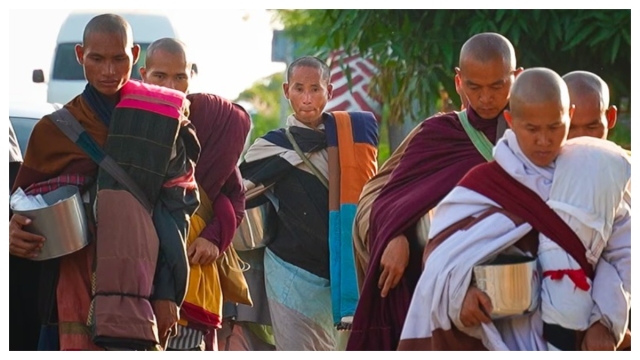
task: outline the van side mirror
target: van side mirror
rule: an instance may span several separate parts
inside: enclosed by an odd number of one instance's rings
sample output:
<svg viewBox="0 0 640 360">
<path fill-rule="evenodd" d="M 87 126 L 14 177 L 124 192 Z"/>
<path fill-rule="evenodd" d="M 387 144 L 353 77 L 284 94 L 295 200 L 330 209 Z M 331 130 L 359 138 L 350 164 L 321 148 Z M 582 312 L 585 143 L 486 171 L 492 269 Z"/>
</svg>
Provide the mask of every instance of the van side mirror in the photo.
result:
<svg viewBox="0 0 640 360">
<path fill-rule="evenodd" d="M 35 83 L 44 83 L 45 81 L 44 71 L 41 69 L 34 69 L 32 75 L 32 81 Z"/>
</svg>

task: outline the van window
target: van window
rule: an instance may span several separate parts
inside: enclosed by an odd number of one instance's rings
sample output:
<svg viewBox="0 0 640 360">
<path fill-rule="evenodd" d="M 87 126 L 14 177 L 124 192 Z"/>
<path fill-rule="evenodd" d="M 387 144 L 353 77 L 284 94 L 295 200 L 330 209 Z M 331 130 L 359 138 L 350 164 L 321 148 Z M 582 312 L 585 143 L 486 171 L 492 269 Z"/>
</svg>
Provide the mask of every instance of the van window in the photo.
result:
<svg viewBox="0 0 640 360">
<path fill-rule="evenodd" d="M 55 54 L 55 59 L 53 68 L 52 79 L 59 80 L 85 80 L 82 66 L 77 62 L 75 54 L 75 47 L 76 43 L 62 43 L 57 46 Z M 148 43 L 146 44 L 140 44 L 141 50 L 138 63 L 133 67 L 131 78 L 140 80 L 139 68 L 144 66 L 144 61 L 146 54 L 146 50 L 149 45 Z"/>
</svg>

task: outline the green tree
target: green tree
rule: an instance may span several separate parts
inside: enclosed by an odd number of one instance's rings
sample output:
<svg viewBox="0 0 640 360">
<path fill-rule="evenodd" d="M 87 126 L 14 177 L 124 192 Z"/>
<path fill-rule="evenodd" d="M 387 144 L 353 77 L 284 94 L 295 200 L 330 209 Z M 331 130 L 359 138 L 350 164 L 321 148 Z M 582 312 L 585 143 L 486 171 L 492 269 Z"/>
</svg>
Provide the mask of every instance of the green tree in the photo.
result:
<svg viewBox="0 0 640 360">
<path fill-rule="evenodd" d="M 240 93 L 234 102 L 244 101 L 250 103 L 256 111 L 252 116 L 254 128 L 251 134 L 250 142 L 252 143 L 257 138 L 265 134 L 269 131 L 278 128 L 280 123 L 280 114 L 282 90 L 282 85 L 284 78 L 284 73 L 276 73 L 255 82 L 251 87 Z"/>
<path fill-rule="evenodd" d="M 526 68 L 541 66 L 550 68 L 561 74 L 575 70 L 585 70 L 597 73 L 610 85 L 612 103 L 619 104 L 630 97 L 631 79 L 631 10 L 332 10 L 325 10 L 275 10 L 276 16 L 285 26 L 286 33 L 298 44 L 299 52 L 325 56 L 332 50 L 342 49 L 351 54 L 364 54 L 378 65 L 379 71 L 374 77 L 369 89 L 371 97 L 380 98 L 389 108 L 388 124 L 400 123 L 405 119 L 421 120 L 432 114 L 439 99 L 439 91 L 442 87 L 450 94 L 456 94 L 453 81 L 454 69 L 458 64 L 459 50 L 464 42 L 474 34 L 487 31 L 499 32 L 511 40 L 515 47 L 519 65 Z M 457 96 L 452 96 L 457 106 L 460 102 Z M 418 98 L 418 109 L 411 103 Z"/>
</svg>

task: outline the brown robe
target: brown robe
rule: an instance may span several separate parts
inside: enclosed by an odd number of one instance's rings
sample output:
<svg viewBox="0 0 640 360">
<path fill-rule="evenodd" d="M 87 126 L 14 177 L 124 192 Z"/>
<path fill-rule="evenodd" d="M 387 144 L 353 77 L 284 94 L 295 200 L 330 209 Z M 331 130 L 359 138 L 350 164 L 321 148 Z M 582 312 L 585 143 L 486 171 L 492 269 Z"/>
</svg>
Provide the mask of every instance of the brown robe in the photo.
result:
<svg viewBox="0 0 640 360">
<path fill-rule="evenodd" d="M 57 300 L 57 314 L 60 336 L 60 350 L 80 349 L 85 350 L 95 350 L 100 349 L 91 342 L 86 324 L 90 301 L 91 287 L 90 277 L 96 243 L 92 243 L 79 251 L 59 259 L 59 276 L 56 290 Z M 45 116 L 35 126 L 29 140 L 28 149 L 25 155 L 23 164 L 16 178 L 14 189 L 20 187 L 24 189 L 32 184 L 50 179 L 63 174 L 79 174 L 95 178 L 99 167 L 81 149 L 62 133 L 49 117 Z M 99 145 L 103 147 L 109 130 L 93 111 L 80 94 L 65 106 Z"/>
</svg>

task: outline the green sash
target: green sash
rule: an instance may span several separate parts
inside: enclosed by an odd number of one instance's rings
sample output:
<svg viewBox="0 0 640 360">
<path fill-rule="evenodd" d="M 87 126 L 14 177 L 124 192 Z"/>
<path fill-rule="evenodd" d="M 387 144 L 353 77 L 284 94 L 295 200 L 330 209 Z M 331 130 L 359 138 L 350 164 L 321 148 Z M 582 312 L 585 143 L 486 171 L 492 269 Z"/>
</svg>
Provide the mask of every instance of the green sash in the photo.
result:
<svg viewBox="0 0 640 360">
<path fill-rule="evenodd" d="M 456 113 L 465 131 L 480 154 L 488 161 L 492 161 L 493 157 L 492 153 L 493 145 L 488 139 L 485 134 L 478 130 L 473 127 L 469 122 L 467 115 L 466 110 Z"/>
</svg>

